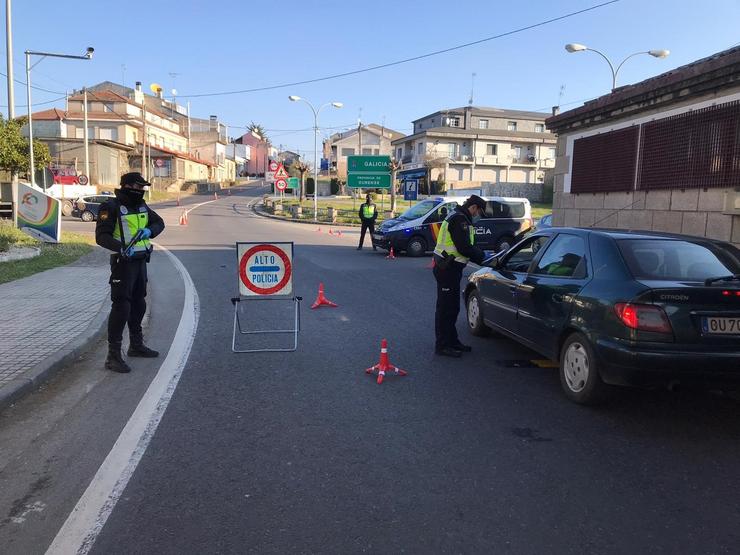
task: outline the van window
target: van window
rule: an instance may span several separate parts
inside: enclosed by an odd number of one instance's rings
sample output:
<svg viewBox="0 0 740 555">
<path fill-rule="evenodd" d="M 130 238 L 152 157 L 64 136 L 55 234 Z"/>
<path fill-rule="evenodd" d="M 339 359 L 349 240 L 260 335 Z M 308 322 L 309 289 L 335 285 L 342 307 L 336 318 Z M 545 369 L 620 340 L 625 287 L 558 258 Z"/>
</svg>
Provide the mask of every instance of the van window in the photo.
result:
<svg viewBox="0 0 740 555">
<path fill-rule="evenodd" d="M 456 201 L 451 203 L 446 203 L 440 206 L 427 217 L 424 223 L 429 223 L 442 222 L 448 215 L 452 213 L 457 205 Z"/>
<path fill-rule="evenodd" d="M 400 220 L 410 221 L 424 216 L 434 208 L 440 202 L 431 200 L 424 200 L 405 211 L 404 213 L 399 216 Z"/>
<path fill-rule="evenodd" d="M 489 218 L 521 218 L 525 217 L 525 206 L 523 202 L 509 201 L 487 201 L 484 217 Z"/>
</svg>

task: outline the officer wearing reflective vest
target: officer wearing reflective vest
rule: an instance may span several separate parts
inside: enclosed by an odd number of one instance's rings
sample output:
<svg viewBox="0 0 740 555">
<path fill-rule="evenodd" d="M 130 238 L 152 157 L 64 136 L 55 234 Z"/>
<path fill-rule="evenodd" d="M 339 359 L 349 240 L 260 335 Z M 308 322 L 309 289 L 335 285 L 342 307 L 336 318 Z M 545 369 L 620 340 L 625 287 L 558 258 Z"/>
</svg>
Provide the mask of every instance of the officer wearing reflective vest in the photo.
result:
<svg viewBox="0 0 740 555">
<path fill-rule="evenodd" d="M 119 188 L 111 199 L 101 205 L 96 226 L 96 244 L 114 252 L 110 255 L 111 275 L 110 280 L 112 305 L 108 321 L 108 353 L 104 368 L 121 373 L 128 373 L 131 369 L 122 357 L 121 349 L 124 328 L 128 324 L 130 343 L 127 353 L 129 357 L 155 358 L 160 354 L 144 344 L 141 323 L 146 310 L 147 266 L 153 248 L 150 241 L 164 230 L 164 221 L 143 201 L 144 189 L 150 185 L 137 171 L 122 175 Z"/>
<path fill-rule="evenodd" d="M 361 232 L 359 244 L 356 250 L 361 250 L 363 246 L 366 231 L 369 231 L 372 245 L 372 234 L 374 234 L 374 225 L 377 218 L 377 207 L 372 201 L 370 194 L 366 194 L 366 202 L 360 206 L 359 215 L 361 222 Z M 373 251 L 378 249 L 373 244 Z"/>
<path fill-rule="evenodd" d="M 481 217 L 485 209 L 485 201 L 474 194 L 447 216 L 440 227 L 434 254 L 434 267 L 433 271 L 437 284 L 437 298 L 435 316 L 435 354 L 459 358 L 463 352 L 471 352 L 471 347 L 463 344 L 458 338 L 456 323 L 460 308 L 460 284 L 463 270 L 469 260 L 479 264 L 486 258 L 487 253 L 475 246 L 475 230 L 473 223 Z"/>
</svg>

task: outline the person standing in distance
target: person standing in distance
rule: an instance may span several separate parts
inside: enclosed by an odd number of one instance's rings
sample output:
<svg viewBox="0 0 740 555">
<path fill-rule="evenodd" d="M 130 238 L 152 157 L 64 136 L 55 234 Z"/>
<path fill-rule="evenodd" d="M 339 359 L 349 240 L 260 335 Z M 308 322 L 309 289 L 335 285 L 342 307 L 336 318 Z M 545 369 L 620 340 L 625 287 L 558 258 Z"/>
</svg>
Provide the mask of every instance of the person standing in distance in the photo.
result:
<svg viewBox="0 0 740 555">
<path fill-rule="evenodd" d="M 460 284 L 463 270 L 469 260 L 479 264 L 486 258 L 487 253 L 474 245 L 475 231 L 473 225 L 483 214 L 486 204 L 482 198 L 473 194 L 461 206 L 457 206 L 453 212 L 449 214 L 440 226 L 437 242 L 434 252 L 434 266 L 433 273 L 437 283 L 437 297 L 435 315 L 435 354 L 459 358 L 463 352 L 471 352 L 471 347 L 460 343 L 456 328 L 456 323 L 460 308 Z"/>
<path fill-rule="evenodd" d="M 138 171 L 122 175 L 120 182 L 121 187 L 115 192 L 115 196 L 101 205 L 96 226 L 96 244 L 114 252 L 110 255 L 111 275 L 110 279 L 112 304 L 108 322 L 108 353 L 104 368 L 120 373 L 128 373 L 131 369 L 122 357 L 121 349 L 124 328 L 128 324 L 130 345 L 127 353 L 129 357 L 155 358 L 160 354 L 144 344 L 141 323 L 146 310 L 147 266 L 153 248 L 149 240 L 159 235 L 165 228 L 163 220 L 144 201 L 144 188 L 151 186 Z"/>
<path fill-rule="evenodd" d="M 359 245 L 356 250 L 362 250 L 366 231 L 369 231 L 371 243 L 372 245 L 372 236 L 374 233 L 374 227 L 377 216 L 377 206 L 372 202 L 371 195 L 367 193 L 366 198 L 366 202 L 361 205 L 359 211 L 359 215 L 361 222 L 361 232 Z M 373 251 L 378 249 L 373 244 Z"/>
</svg>

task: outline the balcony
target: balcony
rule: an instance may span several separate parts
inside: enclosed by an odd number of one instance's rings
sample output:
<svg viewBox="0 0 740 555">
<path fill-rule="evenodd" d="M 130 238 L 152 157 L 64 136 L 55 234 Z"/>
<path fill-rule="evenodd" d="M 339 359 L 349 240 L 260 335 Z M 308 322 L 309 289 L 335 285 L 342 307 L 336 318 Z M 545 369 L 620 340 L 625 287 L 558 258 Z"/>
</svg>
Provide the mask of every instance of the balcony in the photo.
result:
<svg viewBox="0 0 740 555">
<path fill-rule="evenodd" d="M 412 162 L 414 157 L 414 155 L 412 154 L 407 154 L 402 157 L 401 162 L 403 164 L 407 164 Z"/>
</svg>

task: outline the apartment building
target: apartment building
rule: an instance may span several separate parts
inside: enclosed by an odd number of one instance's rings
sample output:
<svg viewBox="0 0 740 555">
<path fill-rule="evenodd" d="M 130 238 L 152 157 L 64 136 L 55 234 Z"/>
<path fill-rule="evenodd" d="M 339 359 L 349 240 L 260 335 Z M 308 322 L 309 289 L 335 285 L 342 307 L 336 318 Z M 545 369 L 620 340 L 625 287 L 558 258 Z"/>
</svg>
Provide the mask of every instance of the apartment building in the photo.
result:
<svg viewBox="0 0 740 555">
<path fill-rule="evenodd" d="M 340 179 L 345 179 L 347 174 L 347 157 L 353 155 L 386 155 L 391 156 L 393 152 L 392 142 L 405 136 L 404 134 L 377 124 L 368 124 L 342 132 L 334 134 L 323 142 L 323 158 L 329 161 L 330 172 L 336 174 Z"/>
<path fill-rule="evenodd" d="M 546 170 L 554 168 L 556 155 L 556 136 L 545 128 L 545 119 L 551 114 L 506 109 L 466 106 L 465 107 L 441 110 L 413 121 L 413 134 L 392 141 L 394 157 L 401 163 L 398 179 L 421 179 L 423 189 L 429 182 L 444 182 L 447 189 L 462 188 L 483 188 L 487 194 L 500 194 L 526 196 L 540 201 Z"/>
</svg>

